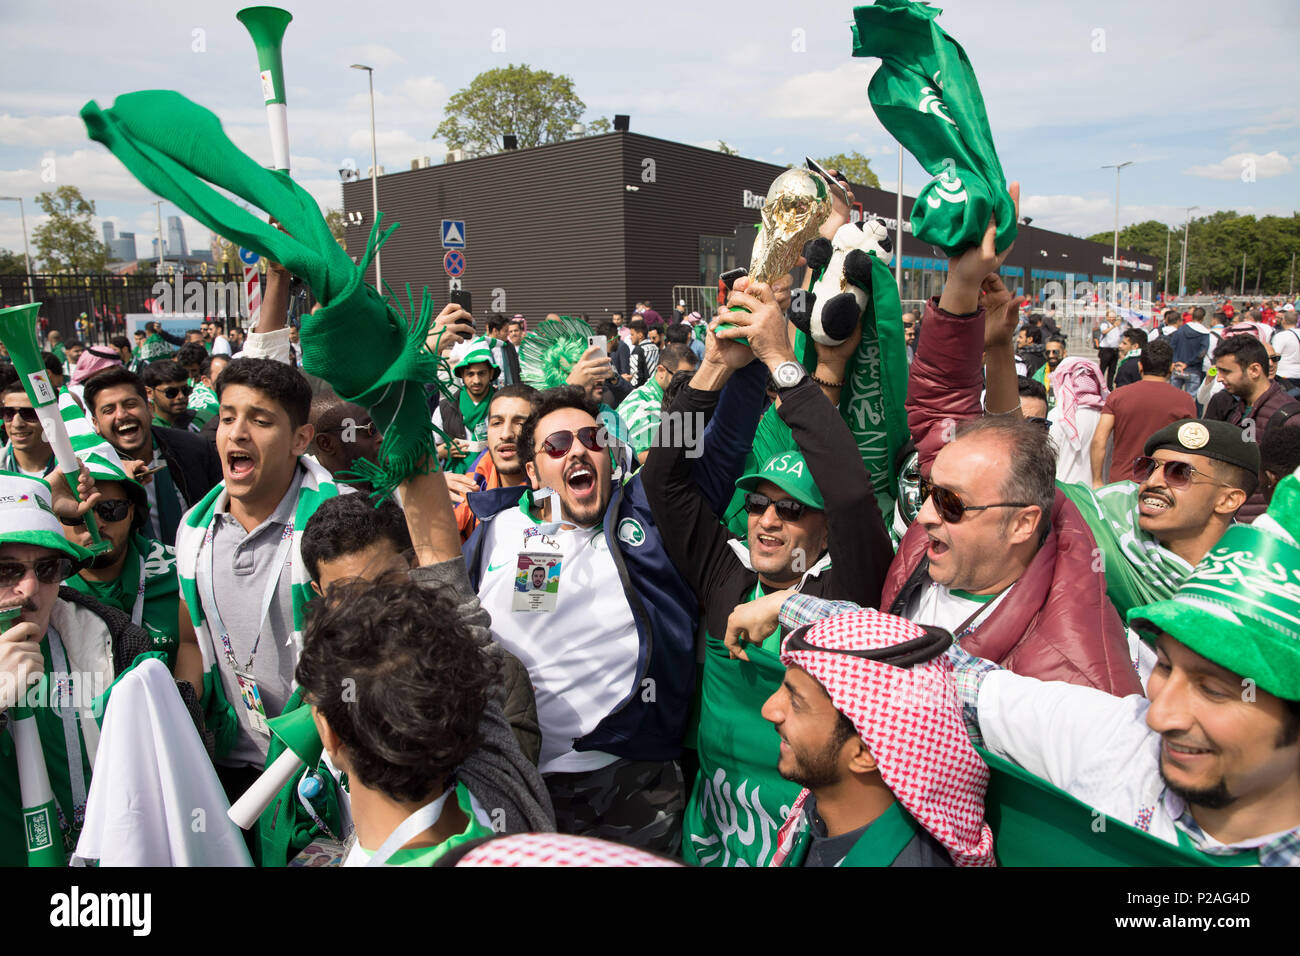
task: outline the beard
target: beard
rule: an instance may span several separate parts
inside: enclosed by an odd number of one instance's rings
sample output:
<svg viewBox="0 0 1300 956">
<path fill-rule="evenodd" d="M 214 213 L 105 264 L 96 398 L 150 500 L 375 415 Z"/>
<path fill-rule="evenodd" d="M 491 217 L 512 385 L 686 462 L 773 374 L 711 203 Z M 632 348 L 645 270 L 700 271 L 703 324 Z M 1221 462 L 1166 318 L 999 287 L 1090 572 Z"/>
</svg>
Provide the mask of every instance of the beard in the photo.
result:
<svg viewBox="0 0 1300 956">
<path fill-rule="evenodd" d="M 1228 791 L 1225 779 L 1221 778 L 1213 787 L 1197 789 L 1187 788 L 1172 782 L 1165 772 L 1162 759 L 1160 763 L 1160 775 L 1167 788 L 1190 805 L 1210 810 L 1220 810 L 1230 806 L 1238 799 Z"/>
<path fill-rule="evenodd" d="M 798 753 L 791 747 L 791 753 L 795 761 L 795 768 L 788 772 L 777 767 L 782 777 L 813 791 L 839 783 L 841 776 L 838 766 L 838 755 L 844 741 L 832 740 L 824 750 L 811 756 Z"/>
</svg>

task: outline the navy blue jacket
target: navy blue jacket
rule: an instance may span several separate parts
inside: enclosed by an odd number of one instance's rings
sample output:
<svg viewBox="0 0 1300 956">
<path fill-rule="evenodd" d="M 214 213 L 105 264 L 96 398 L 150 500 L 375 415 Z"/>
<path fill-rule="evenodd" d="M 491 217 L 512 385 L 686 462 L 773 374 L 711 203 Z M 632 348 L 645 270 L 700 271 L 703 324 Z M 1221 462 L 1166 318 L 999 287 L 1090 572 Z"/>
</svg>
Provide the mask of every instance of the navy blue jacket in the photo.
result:
<svg viewBox="0 0 1300 956">
<path fill-rule="evenodd" d="M 636 678 L 627 697 L 588 734 L 574 742 L 575 751 L 603 751 L 629 760 L 664 761 L 679 757 L 695 686 L 695 636 L 699 623 L 697 598 L 670 559 L 652 515 L 639 473 L 615 486 L 605 516 L 604 535 L 632 611 L 639 638 Z M 721 513 L 735 488 L 724 476 L 736 476 L 754 434 L 725 427 L 707 429 L 702 439 L 708 452 L 694 461 L 697 479 L 711 506 Z M 499 514 L 517 506 L 526 486 L 514 486 L 467 494 L 467 501 L 479 523 L 463 547 L 470 579 L 475 590 L 479 590 L 486 559 L 484 543 L 490 522 Z M 743 396 L 728 383 L 719 403 L 752 403 L 752 397 Z M 714 417 L 734 420 L 734 415 L 721 414 Z M 733 381 L 752 377 L 735 375 Z"/>
<path fill-rule="evenodd" d="M 1168 339 L 1174 353 L 1173 362 L 1178 363 L 1185 363 L 1189 370 L 1200 369 L 1207 352 L 1211 336 L 1196 331 L 1186 324 L 1176 330 Z"/>
</svg>

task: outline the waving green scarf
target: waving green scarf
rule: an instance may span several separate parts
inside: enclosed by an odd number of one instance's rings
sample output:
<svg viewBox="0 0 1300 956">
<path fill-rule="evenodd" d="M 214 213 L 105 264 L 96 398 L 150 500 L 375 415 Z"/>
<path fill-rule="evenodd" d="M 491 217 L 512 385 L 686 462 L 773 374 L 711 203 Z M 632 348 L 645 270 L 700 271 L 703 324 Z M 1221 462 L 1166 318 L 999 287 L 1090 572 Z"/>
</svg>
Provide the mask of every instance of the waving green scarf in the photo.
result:
<svg viewBox="0 0 1300 956">
<path fill-rule="evenodd" d="M 342 399 L 365 406 L 385 436 L 380 462 L 364 475 L 381 497 L 433 458 L 434 436 L 423 385 L 437 380 L 439 359 L 424 344 L 434 310 L 426 289 L 418 315 L 412 303 L 408 315 L 364 282 L 365 269 L 395 226 L 382 233 L 378 215 L 360 263 L 354 264 L 334 239 L 315 200 L 285 172 L 265 169 L 231 143 L 214 114 L 173 91 L 146 91 L 121 95 L 107 111 L 90 101 L 80 112 L 91 138 L 105 145 L 146 188 L 173 202 L 217 234 L 278 262 L 305 279 L 323 308 L 302 318 L 303 370 L 326 380 Z M 283 227 L 282 232 L 216 191 L 215 184 L 271 214 Z"/>
<path fill-rule="evenodd" d="M 914 235 L 921 241 L 941 248 L 950 257 L 981 241 L 991 214 L 997 219 L 996 251 L 1001 252 L 1015 240 L 1017 229 L 1015 211 L 994 145 L 978 82 L 963 49 L 934 22 L 941 9 L 905 0 L 879 0 L 873 5 L 854 8 L 853 53 L 854 57 L 881 57 L 882 63 L 869 84 L 868 97 L 879 120 L 934 178 L 918 193 L 911 215 Z"/>
</svg>

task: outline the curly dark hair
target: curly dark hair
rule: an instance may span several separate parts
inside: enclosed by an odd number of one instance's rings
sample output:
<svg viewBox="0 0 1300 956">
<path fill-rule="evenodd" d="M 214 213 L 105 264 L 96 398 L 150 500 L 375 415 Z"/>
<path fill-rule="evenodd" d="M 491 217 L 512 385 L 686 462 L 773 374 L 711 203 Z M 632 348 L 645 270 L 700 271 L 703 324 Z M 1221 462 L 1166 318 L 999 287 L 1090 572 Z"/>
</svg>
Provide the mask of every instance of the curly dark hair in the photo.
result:
<svg viewBox="0 0 1300 956">
<path fill-rule="evenodd" d="M 362 551 L 380 539 L 388 539 L 399 554 L 410 552 L 413 548 L 404 512 L 389 498 L 376 509 L 363 494 L 342 494 L 322 502 L 306 523 L 301 543 L 301 556 L 312 580 L 319 581 L 320 563 Z"/>
<path fill-rule="evenodd" d="M 332 589 L 329 598 L 313 602 L 295 675 L 308 700 L 324 717 L 346 750 L 352 775 L 361 783 L 399 801 L 422 801 L 450 784 L 457 769 L 480 744 L 479 723 L 497 678 L 497 664 L 485 654 L 452 603 L 435 591 L 408 581 L 359 582 Z"/>
<path fill-rule="evenodd" d="M 213 385 L 219 400 L 225 388 L 231 385 L 240 385 L 263 392 L 285 409 L 294 430 L 309 422 L 312 399 L 311 386 L 297 370 L 284 363 L 275 360 L 255 358 L 239 358 L 230 362 Z"/>
<path fill-rule="evenodd" d="M 210 356 L 204 345 L 200 343 L 192 342 L 181 346 L 173 356 L 174 360 L 183 367 L 194 365 L 200 366 L 201 374 L 204 370 L 203 366 L 210 361 Z"/>
<path fill-rule="evenodd" d="M 551 413 L 566 408 L 573 408 L 587 412 L 600 425 L 600 406 L 586 396 L 585 390 L 578 386 L 559 386 L 542 392 L 534 405 L 532 412 L 522 425 L 518 445 L 519 460 L 525 464 L 534 460 L 535 454 L 535 431 L 540 420 Z"/>
</svg>

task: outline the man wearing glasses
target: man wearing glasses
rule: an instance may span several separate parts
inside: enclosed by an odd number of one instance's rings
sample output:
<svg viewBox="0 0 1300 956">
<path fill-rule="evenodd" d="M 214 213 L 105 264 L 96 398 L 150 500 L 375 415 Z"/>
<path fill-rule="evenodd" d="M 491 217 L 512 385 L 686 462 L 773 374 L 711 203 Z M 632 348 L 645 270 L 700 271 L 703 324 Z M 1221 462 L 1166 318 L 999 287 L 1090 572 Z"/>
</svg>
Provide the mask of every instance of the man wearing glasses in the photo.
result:
<svg viewBox="0 0 1300 956">
<path fill-rule="evenodd" d="M 646 492 L 673 562 L 690 585 L 706 616 L 706 641 L 697 746 L 699 766 L 686 816 L 684 851 L 687 861 L 701 865 L 764 865 L 770 860 L 784 812 L 799 790 L 775 774 L 779 742 L 758 713 L 763 701 L 780 686 L 784 671 L 779 660 L 779 638 L 774 637 L 744 661 L 731 659 L 721 640 L 728 615 L 736 605 L 787 587 L 826 597 L 841 595 L 868 606 L 877 603 L 892 549 L 862 457 L 837 405 L 847 363 L 860 341 L 856 334 L 837 347 L 817 345 L 818 363 L 812 376 L 795 360 L 782 311 L 770 287 L 738 285 L 729 302 L 749 311 L 727 313 L 732 329 L 707 337 L 704 362 L 664 417 L 668 421 L 700 417 L 711 423 L 702 459 L 727 464 L 712 440 L 720 431 L 741 431 L 748 447 L 763 409 L 763 386 L 769 373 L 777 387 L 778 415 L 790 429 L 797 449 L 775 455 L 734 482 L 744 494 L 747 535 L 743 543 L 725 528 L 683 442 L 673 442 L 664 427 L 644 467 Z M 744 788 L 753 807 L 754 835 L 749 839 L 728 824 L 725 794 Z M 743 333 L 749 347 L 728 338 Z M 741 469 L 737 462 L 726 474 L 735 476 Z"/>
<path fill-rule="evenodd" d="M 82 504 L 72 499 L 62 476 L 55 472 L 51 483 L 19 475 L 0 473 L 0 609 L 20 608 L 20 615 L 0 636 L 0 866 L 27 865 L 23 809 L 19 780 L 20 772 L 10 725 L 20 689 L 34 688 L 23 695 L 34 716 L 58 814 L 54 843 L 69 855 L 75 848 L 85 816 L 85 807 L 98 740 L 97 718 L 102 716 L 105 691 L 141 654 L 153 650 L 149 636 L 123 615 L 60 585 L 91 560 L 91 553 L 65 538 L 58 515 L 69 519 L 81 516 L 101 501 L 91 484 L 81 483 Z M 177 687 L 192 714 L 198 714 L 198 699 L 188 682 L 178 682 Z"/>
<path fill-rule="evenodd" d="M 152 426 L 187 430 L 195 414 L 188 409 L 189 398 L 193 390 L 186 370 L 179 362 L 171 360 L 152 363 L 140 374 L 148 392 L 148 397 L 153 409 Z"/>
<path fill-rule="evenodd" d="M 601 409 L 580 386 L 544 391 L 519 431 L 517 450 L 528 484 L 482 491 L 469 498 L 479 523 L 464 547 L 471 582 L 491 617 L 493 638 L 525 663 L 534 687 L 542 739 L 539 767 L 548 786 L 560 832 L 590 835 L 668 853 L 677 852 L 685 797 L 679 757 L 694 685 L 697 601 L 671 561 L 650 509 L 640 474 L 615 484 L 608 435 L 598 419 Z M 556 587 L 538 591 L 516 585 L 530 582 L 535 568 L 544 568 Z M 733 438 L 722 457 L 739 462 L 745 453 L 739 438 Z M 703 458 L 698 466 L 705 471 L 714 466 Z"/>
<path fill-rule="evenodd" d="M 0 470 L 21 473 L 40 478 L 55 467 L 53 452 L 49 444 L 45 441 L 43 428 L 16 372 L 10 367 L 0 376 L 0 398 L 4 428 L 9 440 L 0 450 Z"/>
</svg>

